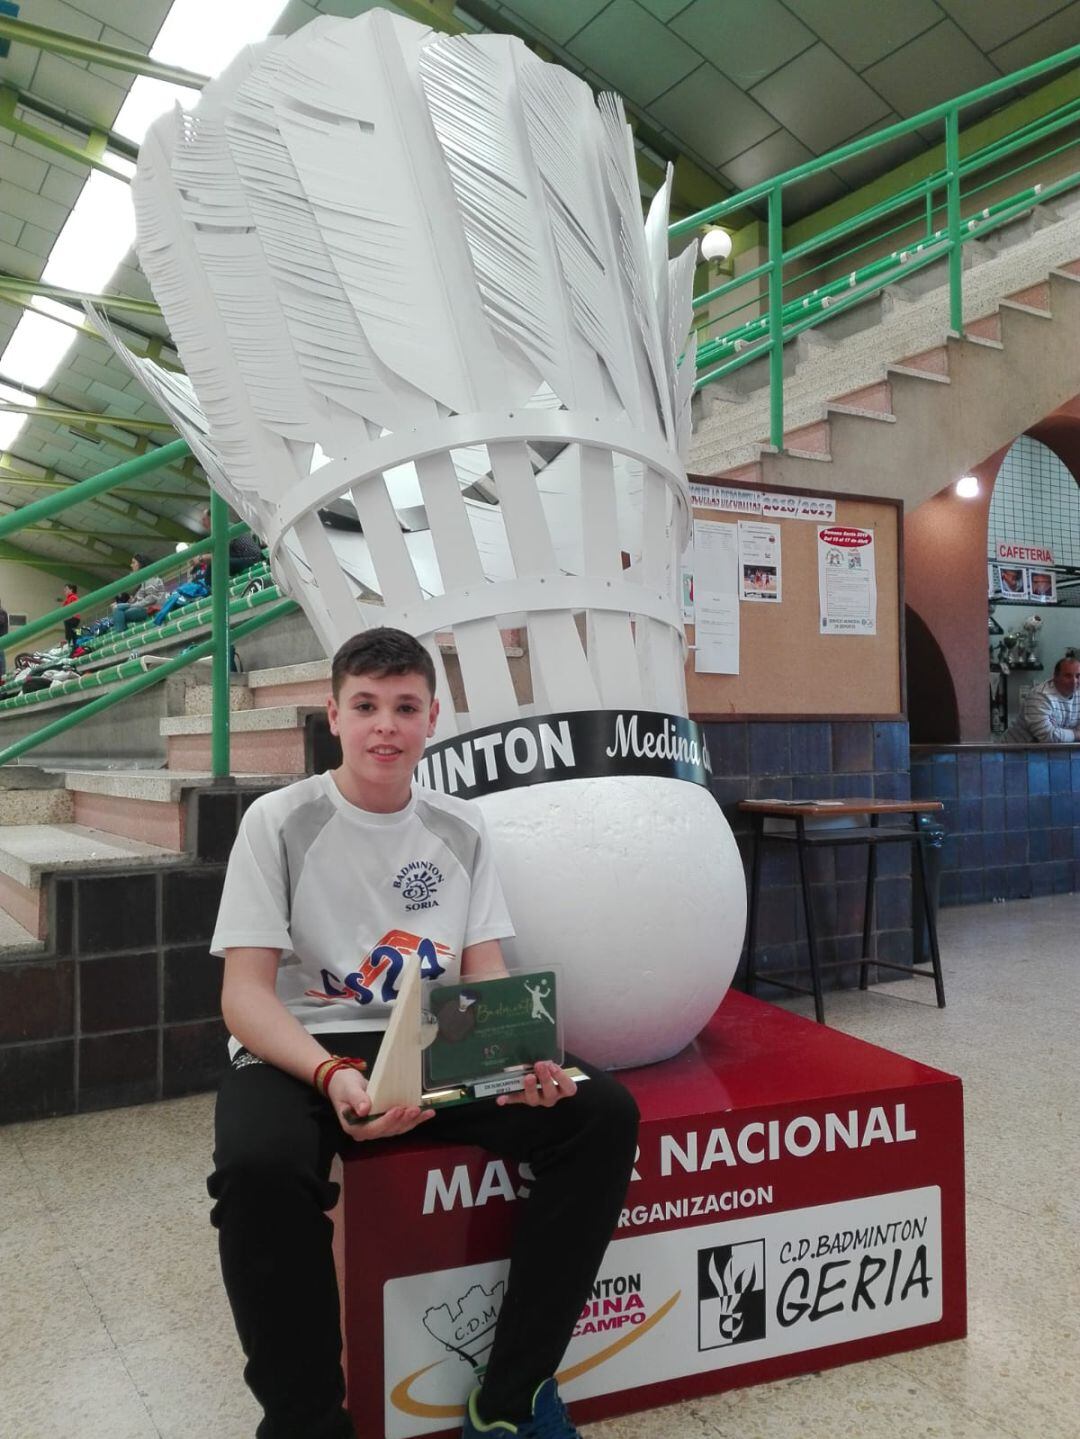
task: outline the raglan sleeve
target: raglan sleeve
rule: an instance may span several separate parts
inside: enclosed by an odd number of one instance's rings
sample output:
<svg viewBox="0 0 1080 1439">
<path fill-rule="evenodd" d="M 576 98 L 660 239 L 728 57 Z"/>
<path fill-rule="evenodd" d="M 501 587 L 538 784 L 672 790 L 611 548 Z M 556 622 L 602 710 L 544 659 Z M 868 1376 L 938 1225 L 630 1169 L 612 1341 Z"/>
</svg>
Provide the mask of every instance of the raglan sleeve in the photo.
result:
<svg viewBox="0 0 1080 1439">
<path fill-rule="evenodd" d="M 271 948 L 291 952 L 289 880 L 284 848 L 274 809 L 268 796 L 255 802 L 245 814 L 231 852 L 211 946 L 211 954 L 222 957 L 226 949 L 236 947 Z"/>
<path fill-rule="evenodd" d="M 471 815 L 478 831 L 471 878 L 469 911 L 464 940 L 464 948 L 487 940 L 512 938 L 515 933 L 503 893 L 492 851 L 492 844 L 481 812 L 475 807 Z"/>
</svg>

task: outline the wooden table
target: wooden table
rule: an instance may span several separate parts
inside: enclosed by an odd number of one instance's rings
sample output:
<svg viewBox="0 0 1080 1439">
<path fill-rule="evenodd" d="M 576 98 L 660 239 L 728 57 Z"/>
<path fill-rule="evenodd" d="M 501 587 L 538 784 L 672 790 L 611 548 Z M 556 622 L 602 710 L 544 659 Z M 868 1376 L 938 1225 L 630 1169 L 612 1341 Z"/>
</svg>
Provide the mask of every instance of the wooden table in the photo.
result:
<svg viewBox="0 0 1080 1439">
<path fill-rule="evenodd" d="M 918 823 L 918 815 L 942 811 L 940 800 L 886 800 L 847 798 L 841 801 L 807 800 L 792 802 L 765 799 L 740 801 L 738 809 L 753 816 L 746 982 L 747 992 L 753 994 L 756 981 L 757 912 L 759 899 L 761 854 L 766 842 L 795 843 L 807 936 L 811 989 L 779 977 L 800 973 L 794 968 L 767 973 L 765 981 L 796 993 L 813 994 L 817 1021 L 824 1023 L 824 1004 L 821 977 L 822 968 L 837 968 L 848 960 L 820 963 L 806 865 L 807 851 L 819 847 L 867 844 L 868 857 L 859 988 L 867 988 L 869 964 L 934 978 L 938 1007 L 946 1006 L 935 917 L 929 893 L 923 834 Z M 931 956 L 930 969 L 920 968 L 915 952 L 911 966 L 869 955 L 873 916 L 877 845 L 889 842 L 911 843 L 915 855 Z M 868 819 L 868 823 L 831 828 L 807 827 L 807 819 Z M 765 819 L 791 820 L 791 828 L 781 832 L 765 829 Z M 883 816 L 897 820 L 910 817 L 910 824 L 880 823 Z"/>
</svg>

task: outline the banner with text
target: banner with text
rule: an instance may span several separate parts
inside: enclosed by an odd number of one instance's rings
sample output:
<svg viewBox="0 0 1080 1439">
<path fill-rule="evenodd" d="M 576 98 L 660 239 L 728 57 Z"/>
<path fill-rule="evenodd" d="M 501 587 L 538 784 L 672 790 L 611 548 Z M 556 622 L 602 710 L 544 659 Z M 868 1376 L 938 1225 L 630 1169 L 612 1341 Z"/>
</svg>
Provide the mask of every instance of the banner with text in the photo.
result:
<svg viewBox="0 0 1080 1439">
<path fill-rule="evenodd" d="M 942 1317 L 941 1190 L 927 1187 L 615 1240 L 609 1247 L 589 1299 L 579 1317 L 558 1378 L 567 1402 L 934 1323 Z M 459 1410 L 487 1359 L 504 1294 L 507 1263 L 499 1261 L 392 1279 L 383 1287 L 386 1439 L 407 1439 L 443 1429 Z"/>
<path fill-rule="evenodd" d="M 612 775 L 642 775 L 678 779 L 708 786 L 711 776 L 710 758 L 701 728 L 688 718 L 653 712 L 599 710 L 520 718 L 430 746 L 415 771 L 418 784 L 466 799 L 536 783 Z"/>
</svg>

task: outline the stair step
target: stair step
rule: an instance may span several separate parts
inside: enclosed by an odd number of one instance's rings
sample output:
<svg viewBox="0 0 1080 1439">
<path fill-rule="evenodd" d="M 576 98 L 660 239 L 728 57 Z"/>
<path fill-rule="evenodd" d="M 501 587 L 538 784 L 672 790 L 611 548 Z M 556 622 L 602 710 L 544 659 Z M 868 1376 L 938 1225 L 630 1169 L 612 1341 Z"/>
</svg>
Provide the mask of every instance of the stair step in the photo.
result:
<svg viewBox="0 0 1080 1439">
<path fill-rule="evenodd" d="M 0 789 L 0 826 L 65 823 L 74 820 L 73 797 L 62 788 L 25 788 L 17 789 Z"/>
<path fill-rule="evenodd" d="M 948 385 L 950 381 L 949 375 L 936 373 L 932 371 L 920 368 L 912 367 L 902 363 L 895 363 L 888 366 L 888 375 L 893 376 L 900 375 L 912 377 L 927 382 Z"/>
<path fill-rule="evenodd" d="M 176 862 L 181 856 L 165 848 L 74 824 L 11 826 L 0 831 L 0 874 L 16 884 L 32 890 L 39 888 L 42 875 L 73 869 L 126 870 L 133 864 Z"/>
<path fill-rule="evenodd" d="M 1041 312 L 1049 315 L 1051 310 L 1049 281 L 1045 280 L 1009 294 L 1003 298 L 1012 305 L 1022 306 L 1035 312 Z"/>
<path fill-rule="evenodd" d="M 296 665 L 275 667 L 251 672 L 248 676 L 248 685 L 253 697 L 253 704 L 256 709 L 271 708 L 283 705 L 324 705 L 330 687 L 331 665 L 329 658 Z"/>
<path fill-rule="evenodd" d="M 32 951 L 40 951 L 44 949 L 44 940 L 24 928 L 10 915 L 0 909 L 0 960 L 21 952 Z"/>
<path fill-rule="evenodd" d="M 876 422 L 895 424 L 897 420 L 897 416 L 890 411 L 886 412 L 875 408 L 866 407 L 839 401 L 829 401 L 826 406 L 827 412 L 830 416 L 836 414 L 848 415 Z"/>
<path fill-rule="evenodd" d="M 213 711 L 213 684 L 196 683 L 188 686 L 184 693 L 184 713 L 191 715 L 209 714 Z M 229 700 L 230 710 L 235 713 L 251 709 L 254 704 L 254 698 L 242 675 L 230 675 Z"/>
<path fill-rule="evenodd" d="M 289 730 L 301 727 L 309 714 L 324 712 L 324 705 L 294 705 L 260 706 L 231 716 L 230 732 L 238 734 L 277 730 Z M 161 734 L 167 736 L 209 735 L 212 730 L 212 715 L 182 715 L 163 718 L 160 723 Z"/>
</svg>

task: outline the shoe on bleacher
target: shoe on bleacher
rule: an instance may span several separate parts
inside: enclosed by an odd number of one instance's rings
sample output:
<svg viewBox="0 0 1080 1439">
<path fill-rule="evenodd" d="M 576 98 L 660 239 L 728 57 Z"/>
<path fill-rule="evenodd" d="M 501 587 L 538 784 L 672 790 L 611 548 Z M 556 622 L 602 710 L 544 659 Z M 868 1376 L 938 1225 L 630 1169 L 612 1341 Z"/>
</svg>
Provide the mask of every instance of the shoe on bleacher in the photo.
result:
<svg viewBox="0 0 1080 1439">
<path fill-rule="evenodd" d="M 499 1420 L 486 1423 L 481 1420 L 476 1405 L 479 1389 L 473 1391 L 468 1401 L 462 1439 L 477 1439 L 483 1435 L 514 1435 L 521 1439 L 582 1439 L 574 1426 L 560 1397 L 555 1379 L 551 1378 L 540 1385 L 533 1397 L 531 1418 L 517 1423 Z"/>
</svg>

